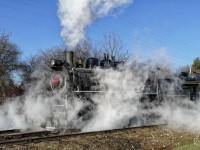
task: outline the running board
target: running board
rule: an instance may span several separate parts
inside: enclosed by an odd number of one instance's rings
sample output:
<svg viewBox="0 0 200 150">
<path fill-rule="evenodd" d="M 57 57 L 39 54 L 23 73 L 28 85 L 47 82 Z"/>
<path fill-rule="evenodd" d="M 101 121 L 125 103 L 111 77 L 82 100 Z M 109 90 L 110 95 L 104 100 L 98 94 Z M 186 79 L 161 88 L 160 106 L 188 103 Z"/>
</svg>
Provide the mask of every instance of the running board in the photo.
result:
<svg viewBox="0 0 200 150">
<path fill-rule="evenodd" d="M 113 91 L 74 91 L 74 93 L 102 93 L 111 92 L 115 92 Z M 148 95 L 158 95 L 158 93 L 137 93 L 135 94 Z M 119 91 L 114 91 L 117 92 Z"/>
</svg>

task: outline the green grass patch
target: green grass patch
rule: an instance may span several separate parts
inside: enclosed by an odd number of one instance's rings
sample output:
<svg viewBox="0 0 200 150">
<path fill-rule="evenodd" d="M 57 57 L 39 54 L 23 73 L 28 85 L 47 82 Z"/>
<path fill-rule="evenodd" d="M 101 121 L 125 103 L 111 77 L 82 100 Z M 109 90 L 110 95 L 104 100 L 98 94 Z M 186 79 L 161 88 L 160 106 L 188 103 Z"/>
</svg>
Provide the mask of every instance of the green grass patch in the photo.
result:
<svg viewBox="0 0 200 150">
<path fill-rule="evenodd" d="M 195 143 L 182 146 L 172 149 L 174 150 L 200 150 L 200 142 L 196 143 Z"/>
</svg>

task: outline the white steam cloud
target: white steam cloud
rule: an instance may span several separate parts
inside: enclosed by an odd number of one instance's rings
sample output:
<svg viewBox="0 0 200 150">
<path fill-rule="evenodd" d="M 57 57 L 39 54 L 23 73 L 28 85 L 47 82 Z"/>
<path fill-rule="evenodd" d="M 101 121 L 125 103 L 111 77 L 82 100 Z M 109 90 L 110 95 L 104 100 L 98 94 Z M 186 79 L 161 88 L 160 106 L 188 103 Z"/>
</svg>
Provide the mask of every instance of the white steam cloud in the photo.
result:
<svg viewBox="0 0 200 150">
<path fill-rule="evenodd" d="M 169 61 L 165 59 L 162 55 L 164 51 L 163 49 L 161 54 L 161 50 L 159 57 L 153 60 L 149 60 L 141 62 L 136 58 L 140 58 L 136 55 L 132 59 L 135 61 L 129 61 L 124 65 L 120 66 L 120 70 L 108 69 L 109 70 L 96 69 L 97 77 L 99 79 L 102 90 L 107 92 L 100 94 L 95 94 L 92 98 L 97 104 L 96 111 L 93 113 L 95 114 L 91 121 L 83 128 L 84 131 L 120 128 L 131 126 L 138 126 L 146 124 L 161 123 L 162 120 L 164 120 L 163 118 L 153 121 L 153 119 L 149 118 L 149 121 L 143 119 L 147 119 L 142 115 L 150 115 L 154 113 L 155 109 L 143 109 L 144 105 L 151 105 L 147 99 L 142 103 L 140 102 L 142 95 L 147 80 L 153 71 L 161 77 L 168 75 L 169 71 L 167 72 L 163 71 L 159 72 L 157 69 L 158 66 L 166 69 L 166 66 L 169 66 Z M 156 93 L 156 89 L 153 91 L 145 91 L 152 93 L 152 92 Z M 166 63 L 159 65 L 161 61 Z"/>
<path fill-rule="evenodd" d="M 82 97 L 71 97 L 65 93 L 61 94 L 56 94 L 51 91 L 47 90 L 48 89 L 50 77 L 43 70 L 37 70 L 33 73 L 33 77 L 38 79 L 31 85 L 29 85 L 25 94 L 21 97 L 10 100 L 0 106 L 0 130 L 15 128 L 26 129 L 30 128 L 36 130 L 50 126 L 62 128 L 75 128 L 82 129 L 82 131 L 89 131 L 128 127 L 129 126 L 134 126 L 167 122 L 171 126 L 200 130 L 199 126 L 200 122 L 199 116 L 200 110 L 200 103 L 198 100 L 195 102 L 190 101 L 188 97 L 175 97 L 174 95 L 180 78 L 173 77 L 173 83 L 167 86 L 163 85 L 166 92 L 166 96 L 164 96 L 160 105 L 153 104 L 146 99 L 142 99 L 142 93 L 149 92 L 146 83 L 146 81 L 153 71 L 161 78 L 173 73 L 170 70 L 170 65 L 163 55 L 161 53 L 156 61 L 156 59 L 143 61 L 136 59 L 140 57 L 134 57 L 132 61 L 128 62 L 118 69 L 109 69 L 105 70 L 97 68 L 95 71 L 96 75 L 95 78 L 99 79 L 99 83 L 103 92 L 91 96 L 90 101 Z M 156 68 L 159 67 L 165 69 L 164 71 L 160 71 Z M 146 86 L 146 91 L 143 90 Z M 84 111 L 89 110 L 88 113 Z M 156 88 L 155 91 L 150 92 L 156 92 Z M 94 107 L 91 109 L 88 108 Z"/>
<path fill-rule="evenodd" d="M 34 81 L 31 84 L 27 85 L 25 94 L 20 97 L 7 99 L 5 103 L 0 106 L 0 130 L 12 129 L 15 128 L 24 130 L 28 129 L 35 130 L 40 130 L 46 127 L 73 128 L 82 128 L 81 119 L 77 115 L 88 103 L 76 98 L 72 100 L 68 98 L 66 94 L 56 94 L 49 90 L 48 89 L 50 85 L 50 77 L 49 72 L 43 71 L 45 70 L 37 69 L 32 75 Z"/>
<path fill-rule="evenodd" d="M 65 42 L 69 47 L 73 47 L 77 45 L 79 42 L 85 38 L 85 30 L 94 20 L 99 18 L 105 16 L 114 9 L 118 8 L 122 8 L 122 6 L 125 6 L 131 3 L 132 3 L 133 0 L 59 0 L 58 3 L 58 15 L 60 19 L 61 24 L 63 28 L 61 32 L 61 35 Z"/>
</svg>

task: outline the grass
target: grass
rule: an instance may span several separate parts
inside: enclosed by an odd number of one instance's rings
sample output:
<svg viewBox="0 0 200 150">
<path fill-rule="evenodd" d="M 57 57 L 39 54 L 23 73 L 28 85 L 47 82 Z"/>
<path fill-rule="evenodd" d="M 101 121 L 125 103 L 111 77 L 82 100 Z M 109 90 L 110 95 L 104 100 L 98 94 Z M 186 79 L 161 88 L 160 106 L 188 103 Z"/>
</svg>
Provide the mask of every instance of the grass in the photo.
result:
<svg viewBox="0 0 200 150">
<path fill-rule="evenodd" d="M 199 150 L 200 148 L 200 142 L 196 142 L 198 143 L 194 143 L 182 146 L 172 149 L 174 150 Z"/>
<path fill-rule="evenodd" d="M 182 146 L 174 149 L 172 150 L 199 150 L 200 148 L 200 146 L 195 145 L 193 144 L 191 144 L 189 145 Z"/>
</svg>

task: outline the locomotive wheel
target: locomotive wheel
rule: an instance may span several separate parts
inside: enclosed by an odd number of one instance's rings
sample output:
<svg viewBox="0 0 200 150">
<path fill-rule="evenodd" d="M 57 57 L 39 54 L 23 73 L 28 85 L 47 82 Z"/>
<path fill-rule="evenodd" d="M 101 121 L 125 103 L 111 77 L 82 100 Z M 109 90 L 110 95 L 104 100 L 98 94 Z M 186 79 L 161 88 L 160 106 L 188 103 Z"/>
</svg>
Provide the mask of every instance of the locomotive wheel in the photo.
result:
<svg viewBox="0 0 200 150">
<path fill-rule="evenodd" d="M 78 117 L 79 117 L 83 120 L 81 121 L 86 121 L 90 120 L 93 116 L 93 113 L 94 109 L 92 105 L 89 105 L 80 110 L 78 114 L 77 113 Z"/>
<path fill-rule="evenodd" d="M 55 71 L 57 72 L 52 72 L 51 75 L 50 83 L 51 89 L 54 93 L 60 93 L 65 92 L 63 91 L 67 89 L 67 82 L 66 84 L 67 80 L 67 73 L 62 71 L 63 72 L 59 71 Z"/>
<path fill-rule="evenodd" d="M 89 102 L 89 104 L 84 107 L 78 112 L 77 116 L 83 120 L 81 121 L 86 121 L 90 120 L 93 116 L 94 112 L 96 109 L 95 110 L 96 106 L 95 103 L 91 101 L 88 99 L 87 98 L 87 102 Z"/>
</svg>

